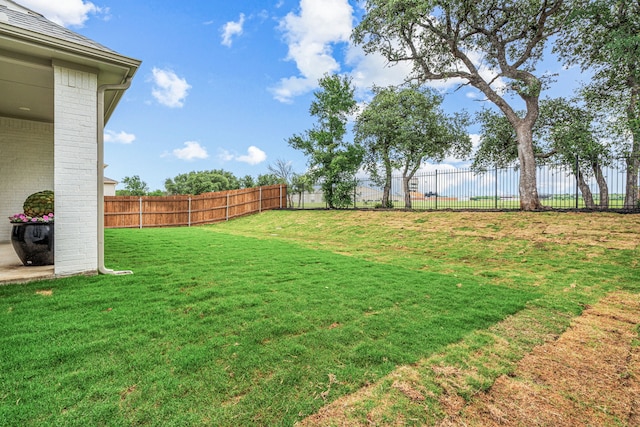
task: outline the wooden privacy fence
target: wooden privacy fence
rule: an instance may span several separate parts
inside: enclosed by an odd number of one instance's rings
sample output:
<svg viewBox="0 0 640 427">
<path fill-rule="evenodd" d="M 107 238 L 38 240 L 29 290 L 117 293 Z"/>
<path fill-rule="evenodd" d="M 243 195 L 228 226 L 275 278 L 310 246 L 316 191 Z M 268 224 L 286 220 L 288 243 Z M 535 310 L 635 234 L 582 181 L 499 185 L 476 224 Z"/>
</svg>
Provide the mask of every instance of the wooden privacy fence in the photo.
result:
<svg viewBox="0 0 640 427">
<path fill-rule="evenodd" d="M 213 223 L 266 210 L 285 208 L 287 204 L 286 195 L 287 189 L 286 185 L 273 185 L 254 188 L 208 193 L 195 196 L 184 195 L 172 196 L 108 196 L 104 197 L 105 216 L 104 220 L 105 228 L 132 228 L 178 226 L 188 226 L 202 224 Z"/>
</svg>

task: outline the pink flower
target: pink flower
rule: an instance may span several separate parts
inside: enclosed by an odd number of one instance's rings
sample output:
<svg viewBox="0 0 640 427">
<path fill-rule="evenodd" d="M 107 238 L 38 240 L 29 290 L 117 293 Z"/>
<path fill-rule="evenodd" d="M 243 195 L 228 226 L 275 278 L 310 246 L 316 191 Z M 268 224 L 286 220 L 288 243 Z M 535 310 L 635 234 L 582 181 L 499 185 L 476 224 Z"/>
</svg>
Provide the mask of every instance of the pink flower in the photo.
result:
<svg viewBox="0 0 640 427">
<path fill-rule="evenodd" d="M 11 223 L 53 223 L 54 219 L 54 214 L 50 213 L 41 217 L 38 216 L 34 217 L 28 216 L 23 213 L 18 214 L 8 217 Z"/>
</svg>

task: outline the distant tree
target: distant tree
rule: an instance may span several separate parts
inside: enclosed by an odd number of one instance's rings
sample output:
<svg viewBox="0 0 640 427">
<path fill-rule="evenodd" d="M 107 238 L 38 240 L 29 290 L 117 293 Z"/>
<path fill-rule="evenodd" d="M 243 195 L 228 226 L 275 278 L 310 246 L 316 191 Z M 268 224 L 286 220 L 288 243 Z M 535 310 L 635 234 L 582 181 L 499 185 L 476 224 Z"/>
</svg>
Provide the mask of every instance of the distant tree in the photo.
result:
<svg viewBox="0 0 640 427">
<path fill-rule="evenodd" d="M 490 168 L 502 168 L 512 166 L 517 162 L 518 157 L 516 133 L 512 125 L 505 116 L 492 109 L 484 108 L 475 114 L 475 120 L 480 126 L 480 144 L 477 149 L 473 158 L 472 169 L 478 171 L 484 171 Z"/>
<path fill-rule="evenodd" d="M 285 183 L 288 187 L 287 195 L 288 203 L 289 207 L 293 207 L 293 197 L 294 193 L 293 186 L 293 179 L 297 176 L 293 171 L 292 163 L 281 159 L 277 159 L 275 164 L 270 164 L 268 167 L 269 172 L 274 175 L 278 177 L 282 183 Z"/>
<path fill-rule="evenodd" d="M 116 194 L 120 196 L 142 196 L 147 195 L 149 189 L 147 185 L 138 175 L 135 175 L 131 177 L 123 177 L 122 182 L 126 187 L 122 190 L 117 190 Z"/>
<path fill-rule="evenodd" d="M 347 133 L 347 124 L 351 115 L 355 113 L 357 106 L 354 96 L 354 91 L 349 78 L 335 75 L 326 75 L 319 80 L 320 89 L 314 93 L 315 100 L 311 103 L 310 114 L 316 118 L 317 122 L 313 129 L 307 131 L 302 135 L 295 135 L 287 140 L 293 148 L 300 150 L 308 157 L 309 175 L 314 182 L 319 182 L 326 202 L 330 208 L 346 207 L 352 203 L 353 191 L 355 187 L 355 174 L 359 168 L 362 161 L 363 149 L 357 145 L 344 140 Z"/>
<path fill-rule="evenodd" d="M 640 171 L 640 2 L 636 0 L 578 0 L 568 24 L 564 25 L 564 30 L 555 47 L 569 65 L 579 65 L 584 70 L 589 70 L 594 72 L 591 82 L 583 88 L 583 95 L 593 111 L 598 111 L 603 118 L 602 123 L 606 124 L 611 136 L 616 138 L 621 152 L 627 159 L 626 185 L 624 207 L 629 208 L 638 207 L 638 178 Z"/>
<path fill-rule="evenodd" d="M 293 174 L 293 170 L 291 162 L 288 162 L 281 159 L 277 159 L 275 163 L 268 166 L 268 171 L 272 174 L 276 176 L 280 179 L 282 183 L 289 184 Z"/>
<path fill-rule="evenodd" d="M 240 188 L 251 188 L 256 187 L 256 183 L 254 178 L 253 177 L 249 175 L 245 175 L 244 177 L 240 178 L 239 183 L 240 181 Z"/>
<path fill-rule="evenodd" d="M 355 139 L 364 149 L 363 167 L 370 173 L 374 183 L 383 186 L 382 207 L 392 207 L 390 198 L 391 190 L 392 173 L 394 169 L 399 167 L 395 154 L 397 150 L 401 125 L 405 119 L 397 104 L 399 93 L 393 87 L 387 88 L 374 87 L 373 91 L 375 95 L 373 99 L 365 108 L 357 118 L 354 129 Z"/>
<path fill-rule="evenodd" d="M 609 197 L 608 186 L 602 168 L 610 163 L 610 150 L 604 138 L 600 137 L 595 124 L 595 118 L 589 110 L 578 105 L 575 101 L 571 102 L 563 98 L 542 100 L 541 105 L 541 116 L 535 134 L 540 138 L 541 144 L 546 142 L 548 154 L 542 157 L 548 157 L 552 155 L 571 170 L 577 178 L 577 181 L 587 208 L 596 208 L 590 188 L 586 181 L 586 177 L 594 176 L 599 187 L 600 208 L 609 208 Z"/>
<path fill-rule="evenodd" d="M 390 87 L 382 89 L 376 88 L 374 98 L 357 119 L 355 129 L 356 139 L 365 149 L 365 168 L 380 181 L 378 169 L 381 165 L 384 171 L 382 204 L 386 207 L 390 206 L 391 173 L 393 168 L 401 168 L 403 176 L 403 187 L 405 195 L 405 208 L 411 208 L 410 180 L 426 160 L 441 161 L 450 153 L 462 158 L 470 152 L 472 144 L 466 128 L 469 122 L 466 114 L 447 116 L 441 109 L 442 97 L 432 90 L 414 87 L 398 88 Z"/>
<path fill-rule="evenodd" d="M 284 184 L 284 182 L 282 182 L 281 178 L 274 174 L 270 173 L 271 174 L 262 174 L 258 175 L 257 180 L 257 186 L 266 186 L 280 184 Z"/>
<path fill-rule="evenodd" d="M 461 79 L 481 91 L 505 116 L 516 132 L 518 159 L 521 171 L 519 185 L 521 209 L 533 210 L 541 208 L 537 192 L 536 167 L 532 137 L 532 129 L 538 117 L 538 100 L 546 78 L 535 74 L 536 65 L 542 58 L 546 41 L 562 28 L 563 19 L 568 13 L 567 0 L 364 0 L 366 14 L 353 33 L 354 42 L 362 44 L 366 53 L 379 52 L 393 63 L 408 61 L 413 65 L 414 73 L 410 77 L 421 83 L 430 80 Z M 517 98 L 525 104 L 525 115 L 518 115 L 513 104 Z M 494 84 L 499 77 L 505 84 L 498 89 Z"/>
<path fill-rule="evenodd" d="M 313 182 L 311 177 L 306 174 L 299 174 L 293 173 L 290 186 L 288 188 L 288 194 L 292 195 L 297 195 L 297 206 L 300 207 L 301 206 L 302 198 L 305 192 L 313 192 Z M 293 201 L 291 197 L 289 207 L 293 207 Z"/>
<path fill-rule="evenodd" d="M 240 188 L 240 183 L 233 173 L 222 170 L 211 170 L 207 171 L 190 172 L 178 175 L 172 179 L 165 180 L 165 187 L 168 193 L 172 195 L 183 194 L 189 194 L 196 195 L 204 193 L 222 191 L 236 189 Z"/>
<path fill-rule="evenodd" d="M 148 192 L 146 195 L 149 196 L 165 196 L 167 192 L 157 189 L 156 190 Z"/>
</svg>

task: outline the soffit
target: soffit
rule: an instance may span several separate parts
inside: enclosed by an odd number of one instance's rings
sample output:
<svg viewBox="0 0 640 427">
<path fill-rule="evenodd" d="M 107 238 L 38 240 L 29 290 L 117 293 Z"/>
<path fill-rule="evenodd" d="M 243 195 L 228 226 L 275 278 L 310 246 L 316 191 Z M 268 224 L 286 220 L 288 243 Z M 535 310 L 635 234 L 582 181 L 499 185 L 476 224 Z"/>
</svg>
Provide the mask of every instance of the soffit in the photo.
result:
<svg viewBox="0 0 640 427">
<path fill-rule="evenodd" d="M 0 115 L 31 120 L 53 122 L 53 69 L 51 64 L 55 61 L 92 68 L 98 75 L 98 85 L 107 84 L 120 84 L 134 75 L 140 64 L 139 60 L 126 57 L 87 38 L 49 21 L 40 15 L 31 11 L 17 10 L 2 5 L 12 2 L 0 1 L 0 95 Z M 122 91 L 106 91 L 105 96 L 105 122 L 111 114 L 122 95 Z"/>
</svg>

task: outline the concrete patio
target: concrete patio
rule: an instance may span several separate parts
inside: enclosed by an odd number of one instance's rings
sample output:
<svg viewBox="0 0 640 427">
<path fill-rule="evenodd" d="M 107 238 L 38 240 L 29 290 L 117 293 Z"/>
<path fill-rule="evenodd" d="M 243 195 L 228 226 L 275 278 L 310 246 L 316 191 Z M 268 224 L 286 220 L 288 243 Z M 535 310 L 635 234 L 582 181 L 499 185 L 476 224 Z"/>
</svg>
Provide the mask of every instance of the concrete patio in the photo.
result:
<svg viewBox="0 0 640 427">
<path fill-rule="evenodd" d="M 0 243 L 0 285 L 12 283 L 19 283 L 36 280 L 54 278 L 54 265 L 44 266 L 24 266 L 15 253 L 15 252 L 10 242 Z"/>
</svg>

